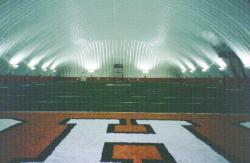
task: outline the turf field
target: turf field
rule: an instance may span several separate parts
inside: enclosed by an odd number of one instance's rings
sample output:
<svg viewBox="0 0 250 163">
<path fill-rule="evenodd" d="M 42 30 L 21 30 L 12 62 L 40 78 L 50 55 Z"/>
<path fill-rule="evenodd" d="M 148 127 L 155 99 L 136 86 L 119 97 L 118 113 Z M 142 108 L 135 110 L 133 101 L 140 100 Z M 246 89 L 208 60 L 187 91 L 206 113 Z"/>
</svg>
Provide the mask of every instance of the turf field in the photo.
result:
<svg viewBox="0 0 250 163">
<path fill-rule="evenodd" d="M 250 115 L 244 115 L 206 114 L 164 114 L 142 113 L 108 113 L 101 112 L 97 113 L 71 112 L 2 112 L 0 115 L 0 161 L 2 163 L 100 163 L 108 163 L 173 163 L 179 162 L 192 163 L 199 163 L 203 162 L 210 163 L 249 163 L 250 159 Z"/>
<path fill-rule="evenodd" d="M 32 163 L 37 162 L 50 163 L 67 163 L 71 162 L 80 163 L 129 162 L 133 163 L 156 162 L 173 163 L 177 162 L 198 163 L 202 162 L 223 163 L 231 162 L 246 163 L 250 161 L 249 153 L 250 141 L 250 108 L 250 85 L 246 83 L 196 83 L 166 82 L 97 82 L 91 81 L 85 82 L 73 81 L 63 82 L 51 82 L 8 84 L 0 84 L 0 117 L 0 163 Z"/>
<path fill-rule="evenodd" d="M 171 112 L 182 113 L 225 113 L 250 114 L 250 84 L 244 83 L 239 84 L 235 83 L 229 83 L 225 85 L 222 83 L 204 83 L 206 84 L 199 83 L 161 82 L 129 82 L 82 82 L 73 81 L 69 82 L 47 82 L 41 83 L 7 84 L 0 84 L 0 110 L 3 111 L 91 111 L 134 112 L 158 112 L 167 113 Z"/>
</svg>

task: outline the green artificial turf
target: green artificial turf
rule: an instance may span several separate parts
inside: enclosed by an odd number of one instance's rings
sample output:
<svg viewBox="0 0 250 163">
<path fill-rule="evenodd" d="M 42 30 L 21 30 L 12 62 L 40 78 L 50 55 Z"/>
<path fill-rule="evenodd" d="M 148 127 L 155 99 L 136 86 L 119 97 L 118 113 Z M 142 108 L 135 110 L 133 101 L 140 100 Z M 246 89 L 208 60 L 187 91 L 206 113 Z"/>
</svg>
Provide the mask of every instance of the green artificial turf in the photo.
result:
<svg viewBox="0 0 250 163">
<path fill-rule="evenodd" d="M 3 111 L 101 111 L 124 112 L 162 112 L 167 113 L 172 112 L 177 113 L 227 113 L 250 114 L 250 86 L 247 84 L 227 84 L 226 86 L 221 83 L 203 84 L 194 83 L 192 84 L 176 82 L 177 83 L 141 82 L 131 83 L 99 82 L 48 82 L 46 83 L 4 84 L 0 84 L 0 110 Z M 107 84 L 119 84 L 117 85 L 111 85 L 107 86 Z"/>
</svg>

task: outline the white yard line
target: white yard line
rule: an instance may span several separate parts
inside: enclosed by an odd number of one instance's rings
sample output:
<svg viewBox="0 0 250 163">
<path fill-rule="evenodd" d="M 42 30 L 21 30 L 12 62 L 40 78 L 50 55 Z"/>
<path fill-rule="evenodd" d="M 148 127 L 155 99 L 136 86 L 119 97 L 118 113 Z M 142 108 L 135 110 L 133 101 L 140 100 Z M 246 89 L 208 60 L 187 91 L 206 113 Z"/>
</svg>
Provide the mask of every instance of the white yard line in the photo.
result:
<svg viewBox="0 0 250 163">
<path fill-rule="evenodd" d="M 163 102 L 153 102 L 150 104 L 159 105 L 163 105 L 167 103 Z"/>
<path fill-rule="evenodd" d="M 80 96 L 68 96 L 64 95 L 66 96 L 60 95 L 62 96 L 57 96 L 55 97 L 66 98 L 78 97 L 82 97 Z M 83 95 L 83 97 L 84 97 L 84 96 Z"/>
<path fill-rule="evenodd" d="M 119 102 L 118 103 L 126 104 L 130 104 L 141 103 L 139 102 Z"/>
<path fill-rule="evenodd" d="M 165 96 L 167 97 L 162 97 L 160 98 L 169 99 L 176 99 L 177 97 L 172 96 L 174 97 L 170 96 Z"/>
<path fill-rule="evenodd" d="M 132 84 L 106 84 L 106 86 L 132 86 Z"/>
<path fill-rule="evenodd" d="M 201 103 L 187 103 L 185 104 L 192 105 L 201 105 Z"/>
<path fill-rule="evenodd" d="M 145 98 L 147 96 L 130 96 L 133 98 Z"/>
</svg>

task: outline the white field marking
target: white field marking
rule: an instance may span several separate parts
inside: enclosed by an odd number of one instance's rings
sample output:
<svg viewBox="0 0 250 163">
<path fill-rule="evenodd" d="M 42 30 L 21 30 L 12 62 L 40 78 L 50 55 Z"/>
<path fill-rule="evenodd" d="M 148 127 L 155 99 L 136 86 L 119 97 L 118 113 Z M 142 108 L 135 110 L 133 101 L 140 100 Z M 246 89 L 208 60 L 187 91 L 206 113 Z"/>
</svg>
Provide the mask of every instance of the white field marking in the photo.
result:
<svg viewBox="0 0 250 163">
<path fill-rule="evenodd" d="M 79 101 L 75 100 L 70 100 L 72 101 L 68 100 L 66 100 L 60 99 L 62 100 L 58 100 L 46 101 L 33 101 L 36 103 L 58 103 L 63 102 L 68 103 L 66 102 L 71 103 L 84 103 L 84 101 L 81 101 L 77 100 Z M 51 111 L 46 111 L 49 112 Z M 64 110 L 63 112 L 65 112 Z"/>
<path fill-rule="evenodd" d="M 160 98 L 169 99 L 176 99 L 178 97 L 165 96 L 167 97 L 162 97 Z"/>
<path fill-rule="evenodd" d="M 12 119 L 0 119 L 0 132 L 8 128 L 17 124 L 22 123 L 20 121 Z"/>
<path fill-rule="evenodd" d="M 126 104 L 130 104 L 141 103 L 139 102 L 119 102 L 118 103 Z"/>
<path fill-rule="evenodd" d="M 38 101 L 36 102 L 43 103 L 50 103 L 61 102 L 59 101 Z M 65 101 L 64 100 L 64 102 L 65 102 Z"/>
<path fill-rule="evenodd" d="M 1 95 L 0 96 L 4 96 L 2 97 L 7 96 L 29 96 L 27 95 L 21 95 L 15 94 L 9 95 L 11 94 L 4 94 L 6 95 L 3 94 Z"/>
<path fill-rule="evenodd" d="M 45 84 L 34 84 L 37 86 L 43 86 L 47 84 Z"/>
<path fill-rule="evenodd" d="M 108 124 L 119 124 L 119 120 L 77 119 L 72 119 L 66 124 L 76 124 L 70 132 L 61 142 L 55 149 L 45 160 L 43 163 L 66 163 L 70 162 L 79 163 L 100 163 L 103 147 L 105 142 L 116 143 L 116 142 L 120 143 L 124 142 L 129 143 L 163 143 L 170 153 L 174 158 L 176 162 L 195 163 L 207 162 L 216 163 L 227 163 L 228 161 L 222 156 L 217 153 L 210 147 L 195 136 L 182 125 L 192 125 L 185 121 L 149 120 L 137 120 L 138 124 L 149 124 L 157 134 L 140 134 L 106 133 Z"/>
<path fill-rule="evenodd" d="M 245 122 L 241 123 L 241 125 L 247 128 L 250 128 L 250 120 L 249 122 Z"/>
<path fill-rule="evenodd" d="M 126 106 L 129 106 L 129 104 L 125 104 L 121 105 L 117 104 L 111 104 L 107 105 L 104 105 L 104 107 L 111 107 L 124 106 L 122 107 Z"/>
<path fill-rule="evenodd" d="M 201 103 L 187 103 L 185 104 L 192 105 L 201 105 Z"/>
<path fill-rule="evenodd" d="M 153 102 L 150 104 L 157 105 L 162 105 L 167 103 L 164 102 Z"/>
<path fill-rule="evenodd" d="M 145 98 L 147 96 L 130 96 L 133 98 Z"/>
<path fill-rule="evenodd" d="M 67 97 L 93 97 L 95 96 L 91 96 L 87 95 L 89 96 L 84 95 L 78 96 L 74 96 L 60 95 L 54 95 L 57 97 L 62 97 L 60 98 Z"/>
<path fill-rule="evenodd" d="M 209 89 L 216 89 L 218 87 L 206 87 Z"/>
<path fill-rule="evenodd" d="M 241 91 L 241 89 L 236 89 L 238 88 L 232 89 L 234 88 L 230 89 L 229 88 L 224 90 L 229 91 Z"/>
<path fill-rule="evenodd" d="M 9 87 L 5 86 L 1 86 L 0 89 L 7 89 Z"/>
<path fill-rule="evenodd" d="M 190 97 L 192 98 L 187 98 L 190 99 L 205 99 L 205 97 Z"/>
<path fill-rule="evenodd" d="M 106 84 L 106 86 L 132 86 L 132 84 Z"/>
<path fill-rule="evenodd" d="M 64 95 L 60 95 L 55 97 L 64 98 L 69 98 L 78 97 L 82 97 L 80 96 L 68 96 Z"/>
</svg>

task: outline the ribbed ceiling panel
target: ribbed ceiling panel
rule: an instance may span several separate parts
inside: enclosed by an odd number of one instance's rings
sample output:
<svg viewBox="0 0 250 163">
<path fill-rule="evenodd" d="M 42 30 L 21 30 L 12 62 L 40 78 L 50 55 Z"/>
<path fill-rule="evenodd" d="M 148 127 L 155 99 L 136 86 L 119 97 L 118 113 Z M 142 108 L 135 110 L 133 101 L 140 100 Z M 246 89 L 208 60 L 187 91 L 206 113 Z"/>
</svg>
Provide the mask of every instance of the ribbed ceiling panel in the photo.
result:
<svg viewBox="0 0 250 163">
<path fill-rule="evenodd" d="M 147 0 L 19 0 L 1 0 L 0 5 L 0 60 L 2 64 L 0 73 L 7 72 L 25 74 L 35 71 L 37 75 L 48 75 L 77 76 L 90 73 L 95 76 L 113 76 L 113 64 L 124 64 L 124 77 L 141 77 L 145 72 L 149 76 L 168 77 L 180 74 L 187 76 L 218 76 L 221 70 L 227 71 L 228 67 L 227 63 L 219 57 L 214 47 L 225 44 L 236 53 L 243 63 L 246 69 L 250 68 L 250 6 L 249 1 L 245 0 L 238 1 L 234 0 Z"/>
</svg>

